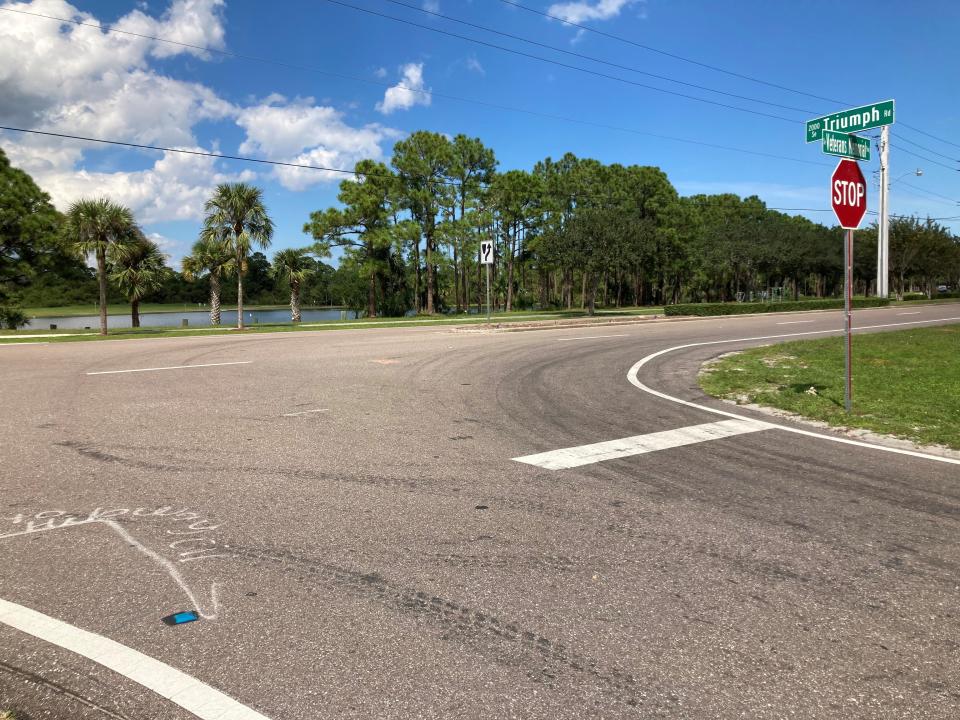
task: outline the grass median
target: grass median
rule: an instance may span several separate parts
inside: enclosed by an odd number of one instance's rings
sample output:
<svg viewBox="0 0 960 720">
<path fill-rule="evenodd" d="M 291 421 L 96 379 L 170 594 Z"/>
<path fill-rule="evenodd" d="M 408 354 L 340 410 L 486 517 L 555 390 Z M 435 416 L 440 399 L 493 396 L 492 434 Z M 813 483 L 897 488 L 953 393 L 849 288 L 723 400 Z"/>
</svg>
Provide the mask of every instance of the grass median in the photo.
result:
<svg viewBox="0 0 960 720">
<path fill-rule="evenodd" d="M 742 404 L 749 403 L 773 407 L 840 427 L 860 428 L 911 440 L 923 444 L 939 444 L 960 450 L 960 324 L 872 334 L 855 335 L 853 339 L 853 411 L 848 415 L 844 410 L 844 337 L 792 342 L 756 348 L 722 357 L 706 365 L 700 376 L 700 385 L 708 394 Z"/>
</svg>

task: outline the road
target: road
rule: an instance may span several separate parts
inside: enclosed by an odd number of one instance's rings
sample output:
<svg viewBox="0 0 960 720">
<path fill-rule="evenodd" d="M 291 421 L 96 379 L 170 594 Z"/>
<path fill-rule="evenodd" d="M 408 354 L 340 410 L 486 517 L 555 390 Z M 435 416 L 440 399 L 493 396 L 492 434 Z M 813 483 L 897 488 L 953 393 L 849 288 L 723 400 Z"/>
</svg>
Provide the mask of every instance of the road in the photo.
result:
<svg viewBox="0 0 960 720">
<path fill-rule="evenodd" d="M 272 718 L 956 718 L 960 713 L 960 465 L 778 429 L 762 423 L 789 424 L 705 398 L 696 387 L 696 368 L 708 357 L 787 334 L 814 337 L 841 327 L 840 314 L 830 312 L 487 334 L 434 327 L 0 347 L 2 465 L 0 476 L 0 706 L 20 708 L 29 718 Z M 960 305 L 857 311 L 854 325 L 876 331 L 960 319 Z M 197 622 L 167 627 L 160 618 L 192 608 L 202 615 Z M 734 410 L 746 421 L 709 412 Z"/>
</svg>

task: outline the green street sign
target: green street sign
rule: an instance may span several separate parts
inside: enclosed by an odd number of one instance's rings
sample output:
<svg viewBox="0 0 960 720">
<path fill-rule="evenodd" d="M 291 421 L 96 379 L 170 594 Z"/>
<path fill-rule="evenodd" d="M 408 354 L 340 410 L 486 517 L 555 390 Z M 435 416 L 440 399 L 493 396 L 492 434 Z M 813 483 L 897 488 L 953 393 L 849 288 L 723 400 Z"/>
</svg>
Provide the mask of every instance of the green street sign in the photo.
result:
<svg viewBox="0 0 960 720">
<path fill-rule="evenodd" d="M 855 160 L 870 161 L 870 143 L 869 139 L 850 134 L 824 130 L 822 140 L 822 152 L 829 155 L 851 158 Z"/>
<path fill-rule="evenodd" d="M 808 121 L 806 125 L 806 142 L 812 142 L 821 139 L 825 130 L 848 133 L 861 131 L 894 123 L 894 100 L 888 100 L 869 105 L 842 111 Z"/>
</svg>

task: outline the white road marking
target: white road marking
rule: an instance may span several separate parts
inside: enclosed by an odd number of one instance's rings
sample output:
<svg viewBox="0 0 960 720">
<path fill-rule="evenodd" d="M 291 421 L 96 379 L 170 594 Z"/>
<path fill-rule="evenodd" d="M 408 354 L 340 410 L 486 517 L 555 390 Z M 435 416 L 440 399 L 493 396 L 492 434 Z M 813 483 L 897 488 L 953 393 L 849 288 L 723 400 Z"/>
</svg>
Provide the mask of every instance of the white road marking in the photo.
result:
<svg viewBox="0 0 960 720">
<path fill-rule="evenodd" d="M 202 720 L 269 720 L 264 716 L 221 692 L 182 672 L 158 660 L 103 636 L 79 628 L 26 607 L 0 599 L 0 622 L 18 630 L 87 658 L 143 686 L 169 700 Z"/>
<path fill-rule="evenodd" d="M 0 336 L 0 347 L 19 347 L 28 346 L 49 345 L 49 342 L 1 342 L 6 339 Z"/>
<path fill-rule="evenodd" d="M 793 321 L 779 322 L 775 324 L 779 325 L 785 325 L 796 324 L 811 323 L 816 321 L 811 319 L 812 320 L 803 320 Z"/>
<path fill-rule="evenodd" d="M 117 374 L 172 370 L 181 369 L 204 368 L 208 367 L 223 366 L 245 364 L 249 364 L 253 361 L 236 361 L 232 362 L 211 363 L 191 365 L 145 368 L 104 371 L 91 372 L 85 373 L 89 376 L 96 375 Z"/>
<path fill-rule="evenodd" d="M 905 312 L 897 313 L 898 316 L 911 315 L 920 314 L 920 311 L 914 311 L 912 312 Z"/>
<path fill-rule="evenodd" d="M 571 341 L 593 339 L 612 338 L 623 337 L 627 337 L 629 334 L 609 334 L 611 335 L 589 336 L 577 337 L 559 338 L 556 340 L 561 341 Z"/>
<path fill-rule="evenodd" d="M 737 342 L 743 342 L 843 332 L 841 330 L 833 329 L 723 340 L 691 343 L 672 347 L 650 354 L 633 365 L 627 373 L 628 381 L 642 391 L 659 398 L 714 414 L 736 419 L 757 422 L 753 418 L 735 413 L 721 410 L 675 397 L 651 388 L 639 381 L 637 375 L 640 369 L 649 362 L 661 356 L 674 351 L 688 348 Z M 869 443 L 778 424 L 770 424 L 770 428 L 844 444 L 945 463 L 960 465 L 960 460 L 953 458 Z M 927 320 L 910 321 L 863 326 L 853 329 L 860 330 L 960 321 L 960 316 Z"/>
<path fill-rule="evenodd" d="M 586 445 L 561 449 L 525 456 L 513 458 L 514 461 L 534 465 L 552 470 L 572 468 L 603 461 L 669 449 L 737 435 L 765 430 L 773 426 L 763 422 L 747 419 L 741 419 L 702 424 Z"/>
<path fill-rule="evenodd" d="M 304 415 L 325 412 L 329 409 L 323 408 L 317 409 L 298 412 L 289 413 L 283 414 L 283 417 L 292 417 Z"/>
</svg>

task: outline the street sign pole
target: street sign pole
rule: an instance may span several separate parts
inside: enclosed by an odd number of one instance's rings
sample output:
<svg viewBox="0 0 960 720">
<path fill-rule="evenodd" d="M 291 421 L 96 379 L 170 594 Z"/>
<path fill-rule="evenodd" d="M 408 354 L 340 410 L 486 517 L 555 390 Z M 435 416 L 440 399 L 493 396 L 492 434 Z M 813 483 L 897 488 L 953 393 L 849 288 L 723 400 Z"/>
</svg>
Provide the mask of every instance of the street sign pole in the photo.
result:
<svg viewBox="0 0 960 720">
<path fill-rule="evenodd" d="M 845 255 L 845 284 L 844 288 L 845 306 L 845 338 L 846 342 L 845 355 L 845 411 L 850 414 L 852 407 L 852 320 L 852 311 L 853 249 L 853 239 L 854 231 L 849 228 L 846 232 Z"/>
<path fill-rule="evenodd" d="M 490 279 L 491 269 L 491 265 L 487 263 L 486 268 L 486 299 L 487 315 L 487 319 L 488 325 L 491 321 Z"/>
</svg>

